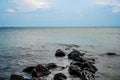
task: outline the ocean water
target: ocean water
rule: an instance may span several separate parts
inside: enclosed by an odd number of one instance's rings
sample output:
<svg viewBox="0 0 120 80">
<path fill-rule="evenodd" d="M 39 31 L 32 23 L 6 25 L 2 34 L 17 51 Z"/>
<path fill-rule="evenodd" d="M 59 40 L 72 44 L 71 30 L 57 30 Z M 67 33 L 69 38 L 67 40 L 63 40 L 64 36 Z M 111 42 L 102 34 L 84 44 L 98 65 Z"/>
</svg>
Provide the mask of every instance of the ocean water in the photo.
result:
<svg viewBox="0 0 120 80">
<path fill-rule="evenodd" d="M 39 63 L 43 64 L 49 62 L 54 62 L 58 63 L 58 61 L 60 65 L 64 65 L 68 62 L 64 63 L 63 63 L 62 59 L 58 59 L 54 58 L 54 54 L 56 50 L 60 48 L 64 49 L 66 47 L 62 46 L 58 46 L 61 44 L 75 44 L 81 46 L 81 48 L 84 47 L 84 49 L 88 50 L 89 47 L 93 47 L 92 48 L 93 53 L 95 49 L 96 52 L 94 53 L 98 55 L 103 53 L 104 52 L 114 52 L 118 54 L 120 54 L 120 28 L 0 28 L 0 79 L 7 80 L 9 80 L 11 74 L 17 73 L 22 75 L 21 70 L 27 66 L 31 65 L 35 65 Z M 117 58 L 113 58 L 112 63 L 113 67 L 115 67 L 115 69 L 110 72 L 114 71 L 112 72 L 116 73 L 114 75 L 112 73 L 109 75 L 108 80 L 119 80 L 118 75 L 119 77 L 120 67 L 120 59 L 118 56 Z M 101 70 L 105 70 L 107 69 L 102 67 L 106 66 L 107 65 L 111 65 L 111 62 L 108 57 L 101 61 L 104 61 L 104 64 L 97 65 L 100 66 Z M 106 71 L 105 73 L 107 74 L 110 73 Z M 113 75 L 113 76 L 112 79 L 110 75 Z M 66 60 L 66 59 L 67 58 L 63 59 Z"/>
</svg>

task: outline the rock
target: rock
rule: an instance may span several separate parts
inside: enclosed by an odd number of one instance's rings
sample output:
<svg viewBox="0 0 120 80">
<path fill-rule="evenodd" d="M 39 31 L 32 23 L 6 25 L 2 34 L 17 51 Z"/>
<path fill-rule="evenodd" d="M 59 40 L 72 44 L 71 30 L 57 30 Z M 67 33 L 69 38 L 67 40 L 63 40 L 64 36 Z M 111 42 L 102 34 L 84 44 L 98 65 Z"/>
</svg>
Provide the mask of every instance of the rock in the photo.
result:
<svg viewBox="0 0 120 80">
<path fill-rule="evenodd" d="M 30 73 L 32 72 L 35 66 L 32 66 L 28 67 L 24 69 L 23 68 L 23 72 Z"/>
<path fill-rule="evenodd" d="M 0 77 L 0 80 L 4 80 L 4 78 L 2 77 Z"/>
<path fill-rule="evenodd" d="M 98 56 L 111 56 L 109 57 L 114 56 L 120 56 L 120 55 L 117 54 L 112 52 L 107 52 L 109 53 L 105 53 Z"/>
<path fill-rule="evenodd" d="M 86 69 L 82 69 L 80 75 L 81 73 L 81 75 L 80 79 L 83 80 L 95 80 L 95 75 L 90 71 L 88 70 L 90 69 L 84 68 Z"/>
<path fill-rule="evenodd" d="M 82 63 L 80 62 L 71 62 L 70 65 L 80 66 L 79 67 L 81 68 L 82 67 Z"/>
<path fill-rule="evenodd" d="M 56 57 L 64 57 L 66 54 L 60 49 L 58 49 L 55 54 Z"/>
<path fill-rule="evenodd" d="M 74 65 L 70 65 L 68 70 L 69 74 L 77 77 L 80 77 L 82 75 L 80 74 L 81 68 L 78 66 Z"/>
<path fill-rule="evenodd" d="M 91 72 L 94 73 L 99 69 L 95 68 L 97 67 L 92 64 L 88 62 L 84 62 L 82 65 L 81 69 L 86 69 Z"/>
<path fill-rule="evenodd" d="M 10 80 L 24 80 L 24 78 L 23 77 L 19 75 L 14 74 L 12 75 L 11 76 Z"/>
<path fill-rule="evenodd" d="M 87 58 L 86 61 L 92 64 L 95 64 L 96 60 L 93 58 Z"/>
<path fill-rule="evenodd" d="M 51 73 L 49 70 L 40 64 L 36 66 L 33 70 L 31 75 L 33 76 L 31 77 L 40 77 L 45 76 Z"/>
<path fill-rule="evenodd" d="M 95 72 L 96 72 L 96 67 L 95 66 L 93 67 L 93 66 L 86 64 L 85 63 L 83 64 L 83 63 L 81 64 L 80 63 L 71 63 L 70 67 L 69 67 L 68 71 L 70 75 L 73 75 L 73 76 L 78 77 L 80 78 L 80 80 L 95 80 L 95 76 L 94 75 Z M 94 68 L 95 67 L 95 68 Z"/>
<path fill-rule="evenodd" d="M 58 66 L 54 63 L 49 63 L 44 66 L 48 69 L 58 68 L 56 67 Z"/>
<path fill-rule="evenodd" d="M 58 73 L 54 75 L 54 79 L 52 80 L 66 80 L 67 78 L 67 76 L 62 73 Z"/>
<path fill-rule="evenodd" d="M 115 53 L 110 52 L 106 53 L 106 55 L 111 56 L 118 55 Z"/>
<path fill-rule="evenodd" d="M 68 54 L 68 59 L 70 59 L 76 61 L 84 62 L 85 61 L 83 57 L 84 54 L 79 52 L 80 51 L 74 50 Z"/>
</svg>

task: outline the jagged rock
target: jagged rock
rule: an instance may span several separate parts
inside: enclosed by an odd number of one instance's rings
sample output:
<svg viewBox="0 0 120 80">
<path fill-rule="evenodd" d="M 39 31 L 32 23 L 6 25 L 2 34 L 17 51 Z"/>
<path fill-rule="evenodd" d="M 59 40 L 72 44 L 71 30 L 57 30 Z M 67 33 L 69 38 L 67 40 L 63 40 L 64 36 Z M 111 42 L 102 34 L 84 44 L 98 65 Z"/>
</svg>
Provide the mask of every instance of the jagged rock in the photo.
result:
<svg viewBox="0 0 120 80">
<path fill-rule="evenodd" d="M 83 57 L 84 54 L 79 52 L 80 51 L 74 50 L 68 54 L 68 59 L 70 59 L 76 61 L 84 62 L 85 61 Z"/>
<path fill-rule="evenodd" d="M 52 80 L 66 80 L 67 78 L 67 76 L 62 73 L 58 73 L 54 75 L 54 79 Z"/>
<path fill-rule="evenodd" d="M 54 63 L 47 63 L 49 64 L 45 64 L 45 67 L 48 69 L 58 68 L 56 67 L 58 66 Z"/>
<path fill-rule="evenodd" d="M 80 75 L 81 75 L 80 79 L 83 80 L 95 80 L 95 76 L 93 72 L 92 74 L 91 70 L 90 72 L 88 68 L 85 68 L 81 70 Z"/>
<path fill-rule="evenodd" d="M 66 54 L 60 49 L 58 49 L 55 54 L 56 57 L 64 57 Z"/>
<path fill-rule="evenodd" d="M 23 72 L 30 73 L 32 72 L 35 66 L 32 66 L 28 67 L 24 69 L 23 68 Z"/>
<path fill-rule="evenodd" d="M 80 77 L 82 75 L 80 74 L 81 68 L 78 66 L 74 65 L 70 65 L 68 70 L 69 74 L 77 77 Z"/>
<path fill-rule="evenodd" d="M 85 69 L 85 68 L 89 71 L 93 73 L 94 73 L 99 69 L 95 68 L 97 67 L 92 64 L 88 62 L 84 62 L 82 65 L 81 69 Z"/>
<path fill-rule="evenodd" d="M 11 76 L 10 80 L 24 80 L 24 78 L 23 77 L 19 75 L 14 74 L 12 75 Z"/>
<path fill-rule="evenodd" d="M 40 77 L 45 76 L 51 73 L 49 70 L 40 64 L 36 66 L 33 70 L 31 75 L 33 76 L 31 77 Z"/>
<path fill-rule="evenodd" d="M 80 67 L 81 68 L 82 67 L 82 63 L 80 62 L 71 62 L 70 65 L 75 65 Z"/>
</svg>

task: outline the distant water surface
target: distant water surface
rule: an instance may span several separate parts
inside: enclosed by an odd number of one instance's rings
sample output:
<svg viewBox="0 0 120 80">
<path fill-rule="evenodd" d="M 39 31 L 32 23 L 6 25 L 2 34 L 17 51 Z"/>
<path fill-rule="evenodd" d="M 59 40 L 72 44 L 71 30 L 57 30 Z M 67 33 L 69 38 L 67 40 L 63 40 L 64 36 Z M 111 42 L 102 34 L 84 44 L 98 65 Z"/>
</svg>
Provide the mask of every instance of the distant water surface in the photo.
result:
<svg viewBox="0 0 120 80">
<path fill-rule="evenodd" d="M 51 58 L 50 54 L 49 56 L 42 57 L 46 54 L 48 55 L 50 53 L 47 50 L 52 49 L 52 47 L 48 47 L 47 49 L 41 48 L 41 44 L 53 44 L 57 43 L 68 44 L 76 44 L 82 46 L 93 46 L 97 49 L 101 51 L 110 51 L 120 54 L 120 28 L 0 28 L 0 68 L 1 72 L 0 73 L 0 77 L 5 79 L 7 80 L 11 74 L 18 70 L 16 69 L 22 68 L 26 65 L 30 65 L 41 62 L 38 60 L 42 60 L 43 63 L 47 61 L 45 60 L 51 59 Z M 52 50 L 51 54 L 55 54 L 53 53 L 56 51 Z M 43 52 L 44 54 L 38 54 L 44 50 Z M 57 50 L 57 47 L 56 46 L 52 46 L 55 47 Z M 44 52 L 45 50 L 47 51 L 45 52 Z M 119 57 L 118 60 L 119 62 Z M 54 59 L 53 60 L 54 62 Z"/>
<path fill-rule="evenodd" d="M 34 45 L 41 43 L 61 43 L 72 44 L 89 45 L 101 46 L 108 47 L 116 48 L 120 46 L 120 28 L 0 28 L 0 40 L 1 38 L 0 45 L 3 46 L 25 46 Z"/>
</svg>

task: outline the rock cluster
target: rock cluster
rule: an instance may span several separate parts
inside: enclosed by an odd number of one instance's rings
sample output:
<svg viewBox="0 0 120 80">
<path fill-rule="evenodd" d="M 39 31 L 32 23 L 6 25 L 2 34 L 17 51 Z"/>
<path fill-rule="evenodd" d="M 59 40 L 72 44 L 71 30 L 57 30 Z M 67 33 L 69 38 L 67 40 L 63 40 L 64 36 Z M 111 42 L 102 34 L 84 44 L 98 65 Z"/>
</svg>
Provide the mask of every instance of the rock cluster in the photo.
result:
<svg viewBox="0 0 120 80">
<path fill-rule="evenodd" d="M 80 52 L 81 51 L 76 50 L 72 50 L 67 56 L 70 61 L 71 59 L 71 62 L 69 66 L 68 67 L 68 73 L 72 76 L 80 78 L 80 80 L 95 80 L 95 74 L 97 70 L 98 70 L 94 64 L 95 63 L 95 59 L 89 58 L 84 57 L 85 54 Z M 35 66 L 30 66 L 24 69 L 23 68 L 23 72 L 24 72 L 31 75 L 31 77 L 36 79 L 37 78 L 49 75 L 50 74 L 51 74 L 50 70 L 54 68 L 56 68 L 59 66 L 54 63 L 49 63 L 44 65 L 39 64 Z M 53 80 L 67 80 L 67 76 L 65 74 L 61 73 L 56 73 L 53 78 Z M 66 56 L 65 52 L 60 49 L 58 49 L 55 54 L 55 57 L 62 57 Z M 11 76 L 10 80 L 28 80 L 30 79 L 25 79 L 24 77 L 17 75 L 11 75 Z M 63 67 L 62 69 L 64 69 Z"/>
<path fill-rule="evenodd" d="M 93 59 L 85 58 L 84 56 L 85 54 L 78 52 L 80 51 L 74 50 L 69 54 L 68 55 L 68 59 L 69 59 L 73 60 L 72 64 L 71 62 L 68 70 L 69 74 L 70 74 L 74 76 L 78 77 L 82 80 L 94 80 L 95 79 L 94 75 L 97 70 L 98 70 L 95 65 L 94 66 L 95 60 Z"/>
</svg>

